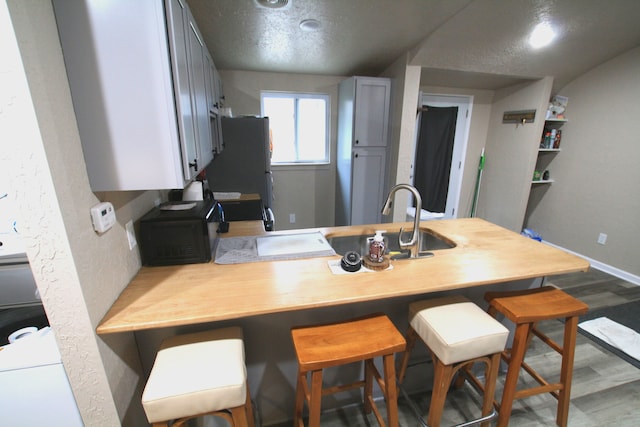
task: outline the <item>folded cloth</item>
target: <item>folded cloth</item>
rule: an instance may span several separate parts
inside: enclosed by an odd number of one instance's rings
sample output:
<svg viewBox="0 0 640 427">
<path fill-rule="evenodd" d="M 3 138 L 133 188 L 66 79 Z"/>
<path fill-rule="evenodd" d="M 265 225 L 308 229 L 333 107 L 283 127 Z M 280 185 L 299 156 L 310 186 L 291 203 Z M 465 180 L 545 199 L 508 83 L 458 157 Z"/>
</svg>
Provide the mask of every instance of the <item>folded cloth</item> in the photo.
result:
<svg viewBox="0 0 640 427">
<path fill-rule="evenodd" d="M 443 218 L 445 214 L 443 213 L 436 213 L 428 211 L 424 209 L 421 209 L 420 214 L 420 220 L 428 220 L 439 219 Z M 414 207 L 408 207 L 407 210 L 407 214 L 411 219 L 415 218 L 416 208 Z"/>
<path fill-rule="evenodd" d="M 610 345 L 622 351 L 637 360 L 640 360 L 640 334 L 634 330 L 611 320 L 606 317 L 601 317 L 594 319 L 578 323 L 580 328 Z"/>
</svg>

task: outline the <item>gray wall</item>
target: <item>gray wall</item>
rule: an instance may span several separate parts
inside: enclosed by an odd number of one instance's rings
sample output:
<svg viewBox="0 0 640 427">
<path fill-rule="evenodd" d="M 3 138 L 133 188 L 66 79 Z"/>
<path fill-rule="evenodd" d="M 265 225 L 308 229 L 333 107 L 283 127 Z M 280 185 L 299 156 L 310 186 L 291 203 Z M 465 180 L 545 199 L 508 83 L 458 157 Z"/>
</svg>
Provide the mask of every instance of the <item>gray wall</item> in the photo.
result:
<svg viewBox="0 0 640 427">
<path fill-rule="evenodd" d="M 541 80 L 501 90 L 495 94 L 490 120 L 485 153 L 486 159 L 478 203 L 478 216 L 516 232 L 520 232 L 523 224 L 540 138 L 544 123 L 543 118 L 547 107 L 552 84 L 552 78 L 546 78 Z M 504 111 L 537 110 L 535 123 L 525 124 L 502 123 Z"/>
<path fill-rule="evenodd" d="M 335 176 L 335 158 L 336 148 L 338 83 L 347 77 L 276 73 L 267 73 L 240 71 L 219 70 L 224 86 L 225 106 L 231 108 L 234 116 L 249 115 L 261 115 L 260 94 L 261 90 L 301 92 L 328 94 L 331 99 L 331 110 L 330 131 L 331 145 L 330 164 L 314 166 L 272 166 L 275 222 L 276 230 L 329 226 L 334 226 Z M 289 214 L 295 214 L 296 222 L 290 223 Z"/>
<path fill-rule="evenodd" d="M 561 152 L 557 153 L 548 168 L 555 182 L 548 187 L 529 217 L 528 225 L 541 233 L 543 239 L 634 275 L 640 280 L 640 223 L 638 219 L 640 210 L 640 48 L 636 48 L 599 66 L 576 79 L 560 90 L 559 94 L 569 98 L 566 114 L 568 121 L 562 128 Z M 596 243 L 600 232 L 609 235 L 605 246 Z"/>
</svg>

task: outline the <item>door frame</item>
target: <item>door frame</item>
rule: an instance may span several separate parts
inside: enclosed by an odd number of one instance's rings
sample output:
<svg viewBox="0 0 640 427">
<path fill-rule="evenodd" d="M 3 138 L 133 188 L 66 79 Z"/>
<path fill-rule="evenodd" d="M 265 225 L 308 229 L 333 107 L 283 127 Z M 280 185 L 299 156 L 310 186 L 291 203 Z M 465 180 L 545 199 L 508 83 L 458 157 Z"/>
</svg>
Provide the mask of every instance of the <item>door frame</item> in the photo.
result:
<svg viewBox="0 0 640 427">
<path fill-rule="evenodd" d="M 452 156 L 449 185 L 445 210 L 444 218 L 457 218 L 460 213 L 459 208 L 460 195 L 462 186 L 464 169 L 473 104 L 473 96 L 469 95 L 445 94 L 437 94 L 420 92 L 419 101 L 419 106 L 422 107 L 429 105 L 437 107 L 458 107 L 458 114 L 456 124 L 456 131 Z M 415 171 L 415 156 L 417 145 L 419 121 L 416 121 L 416 129 L 414 141 L 412 165 L 412 171 Z M 411 180 L 413 181 L 414 176 L 412 172 Z"/>
</svg>

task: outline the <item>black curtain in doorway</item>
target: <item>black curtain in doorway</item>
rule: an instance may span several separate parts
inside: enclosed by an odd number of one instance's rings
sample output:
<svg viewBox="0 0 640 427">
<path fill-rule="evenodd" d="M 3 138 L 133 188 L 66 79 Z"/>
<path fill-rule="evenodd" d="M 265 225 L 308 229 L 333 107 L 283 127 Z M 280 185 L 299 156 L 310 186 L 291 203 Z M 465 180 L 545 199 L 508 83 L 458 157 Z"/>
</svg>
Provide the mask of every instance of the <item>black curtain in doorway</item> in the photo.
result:
<svg viewBox="0 0 640 427">
<path fill-rule="evenodd" d="M 458 107 L 434 107 L 428 106 L 421 109 L 419 131 L 416 153 L 414 179 L 414 185 L 421 195 L 423 202 L 423 209 L 438 213 L 445 212 L 455 134 L 455 130 L 458 111 Z"/>
</svg>

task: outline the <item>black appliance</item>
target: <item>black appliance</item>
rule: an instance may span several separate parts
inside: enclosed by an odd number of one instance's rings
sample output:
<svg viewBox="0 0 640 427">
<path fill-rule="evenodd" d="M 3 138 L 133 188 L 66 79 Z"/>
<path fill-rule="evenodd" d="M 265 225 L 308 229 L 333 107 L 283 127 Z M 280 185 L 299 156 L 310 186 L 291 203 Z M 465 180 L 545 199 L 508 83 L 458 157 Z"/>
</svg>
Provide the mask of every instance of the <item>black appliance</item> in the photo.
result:
<svg viewBox="0 0 640 427">
<path fill-rule="evenodd" d="M 142 217 L 139 224 L 140 245 L 142 264 L 150 266 L 173 265 L 210 262 L 217 230 L 220 220 L 223 216 L 221 205 L 213 200 L 205 200 L 203 201 L 179 202 L 168 202 L 154 208 Z"/>
<path fill-rule="evenodd" d="M 265 117 L 239 117 L 235 118 L 223 117 L 221 123 L 224 148 L 206 168 L 206 175 L 209 187 L 214 192 L 239 192 L 243 194 L 258 193 L 265 208 L 272 208 L 273 197 L 269 132 L 269 119 Z"/>
</svg>

